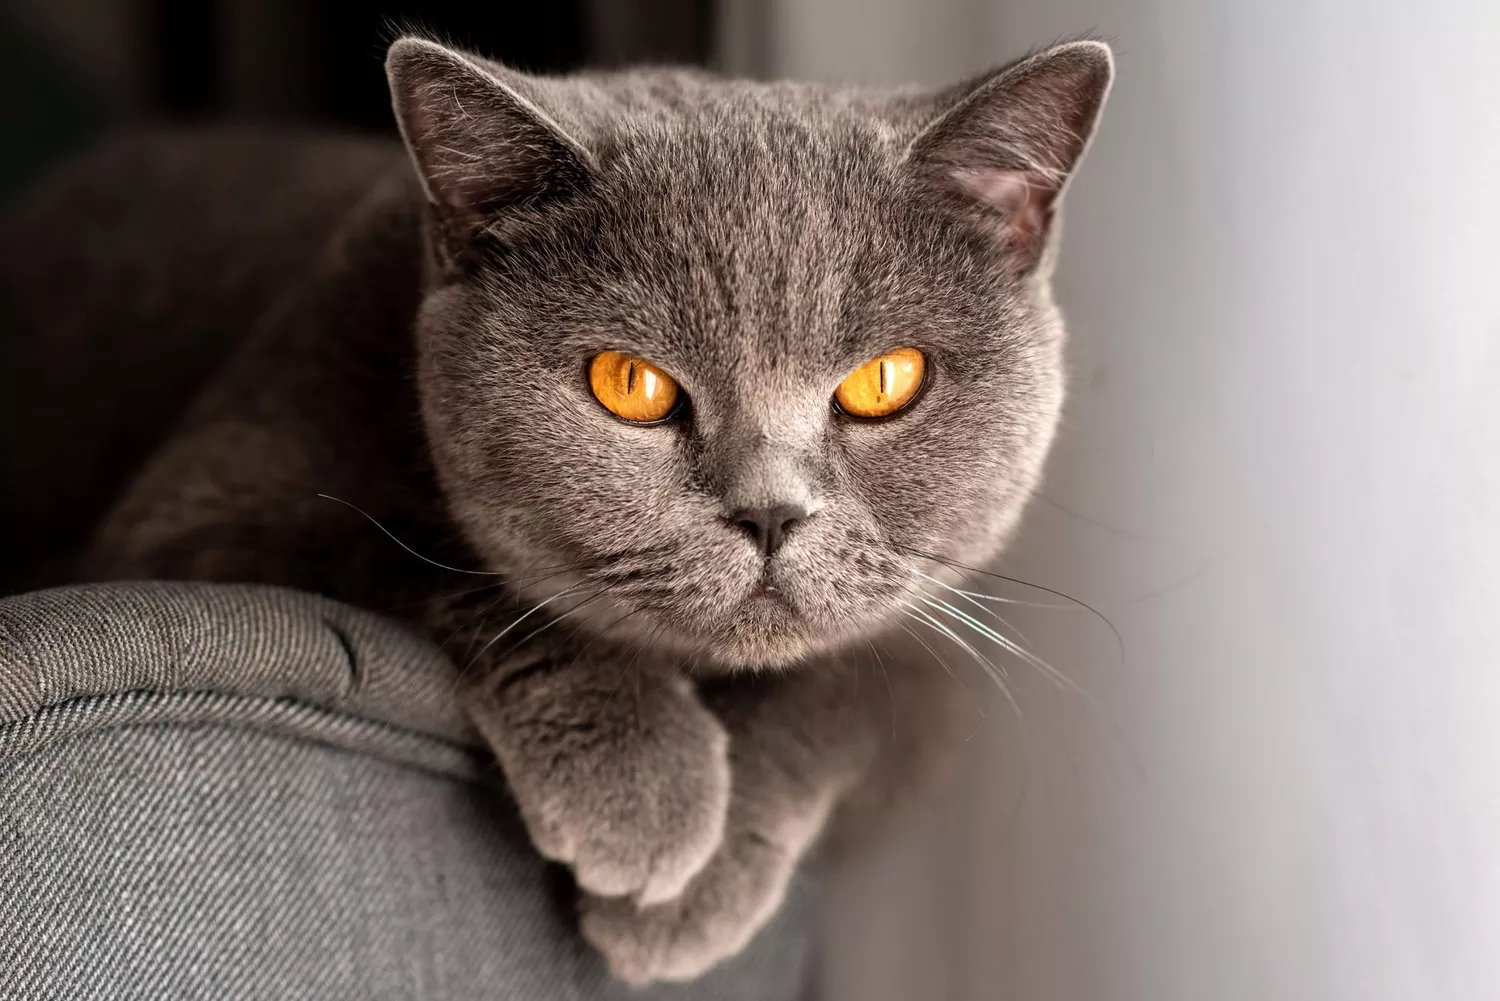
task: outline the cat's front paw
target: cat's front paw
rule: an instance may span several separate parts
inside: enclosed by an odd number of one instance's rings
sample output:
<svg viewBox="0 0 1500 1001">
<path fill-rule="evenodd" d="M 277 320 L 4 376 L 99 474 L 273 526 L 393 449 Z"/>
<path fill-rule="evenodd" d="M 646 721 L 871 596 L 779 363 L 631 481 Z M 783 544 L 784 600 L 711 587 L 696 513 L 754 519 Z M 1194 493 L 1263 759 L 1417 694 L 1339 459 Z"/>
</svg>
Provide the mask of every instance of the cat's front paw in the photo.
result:
<svg viewBox="0 0 1500 1001">
<path fill-rule="evenodd" d="M 738 953 L 773 916 L 783 901 L 797 862 L 795 854 L 751 835 L 728 841 L 707 868 L 697 876 L 680 897 L 648 907 L 624 898 L 585 897 L 582 903 L 582 934 L 605 958 L 614 977 L 637 986 L 657 981 L 684 981 L 694 979 L 722 961 Z"/>
<path fill-rule="evenodd" d="M 604 897 L 629 898 L 646 906 L 675 898 L 707 864 L 723 840 L 730 788 L 727 734 L 716 718 L 701 704 L 689 683 L 679 680 L 655 682 L 646 691 L 559 690 L 538 684 L 532 692 L 510 692 L 502 711 L 486 712 L 482 703 L 473 710 L 475 720 L 495 748 L 534 844 L 545 857 L 570 865 L 582 890 Z"/>
</svg>

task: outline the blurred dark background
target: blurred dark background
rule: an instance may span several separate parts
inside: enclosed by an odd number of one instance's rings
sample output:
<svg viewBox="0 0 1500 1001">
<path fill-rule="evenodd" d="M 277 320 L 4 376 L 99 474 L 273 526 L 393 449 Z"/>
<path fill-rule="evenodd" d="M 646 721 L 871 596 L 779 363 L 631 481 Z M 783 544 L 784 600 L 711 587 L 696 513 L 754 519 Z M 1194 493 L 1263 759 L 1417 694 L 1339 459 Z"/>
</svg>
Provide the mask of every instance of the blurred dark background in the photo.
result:
<svg viewBox="0 0 1500 1001">
<path fill-rule="evenodd" d="M 388 43 L 403 30 L 419 31 L 484 53 L 522 69 L 545 72 L 636 62 L 706 63 L 714 34 L 713 0 L 514 0 L 349 4 L 300 0 L 6 0 L 0 10 L 0 122 L 7 138 L 0 145 L 0 200 L 56 158 L 112 125 L 139 120 L 271 122 L 365 131 L 393 131 L 381 62 Z"/>
<path fill-rule="evenodd" d="M 419 32 L 484 54 L 526 71 L 551 72 L 643 62 L 706 64 L 714 35 L 714 0 L 521 0 L 339 4 L 317 0 L 0 0 L 0 219 L 27 203 L 23 194 L 62 160 L 109 131 L 139 125 L 211 123 L 396 136 L 382 63 L 390 42 L 402 33 Z M 25 524 L 0 561 L 0 594 L 65 581 L 73 548 L 234 341 L 200 335 L 187 310 L 152 315 L 153 339 L 115 339 L 87 308 L 70 328 L 62 306 L 46 296 L 48 270 L 31 274 L 22 263 L 45 259 L 54 271 L 67 269 L 74 256 L 108 246 L 108 235 L 96 232 L 87 243 L 34 235 L 2 241 L 0 266 L 0 524 Z M 129 304 L 151 300 L 150 283 L 138 281 L 123 253 L 114 286 L 95 273 L 94 301 L 107 301 L 110 286 Z M 46 338 L 33 329 L 34 316 L 49 316 Z M 117 219 L 129 217 L 128 204 L 103 207 Z"/>
</svg>

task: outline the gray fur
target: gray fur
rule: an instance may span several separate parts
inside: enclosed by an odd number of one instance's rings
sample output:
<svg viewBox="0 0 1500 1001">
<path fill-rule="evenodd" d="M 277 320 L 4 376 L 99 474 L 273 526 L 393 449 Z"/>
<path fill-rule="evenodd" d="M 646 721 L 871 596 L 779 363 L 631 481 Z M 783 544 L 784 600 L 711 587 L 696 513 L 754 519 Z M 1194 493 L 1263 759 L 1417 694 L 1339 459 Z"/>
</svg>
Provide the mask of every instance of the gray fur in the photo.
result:
<svg viewBox="0 0 1500 1001">
<path fill-rule="evenodd" d="M 929 664 L 880 664 L 888 679 L 860 684 L 857 645 L 887 629 L 939 565 L 919 552 L 977 565 L 997 554 L 1039 478 L 1062 402 L 1061 323 L 1049 293 L 1056 202 L 1091 133 L 1112 72 L 1107 48 L 1094 42 L 1063 46 L 953 89 L 887 94 L 721 80 L 680 70 L 536 79 L 422 40 L 396 42 L 388 61 L 397 115 L 417 174 L 393 161 L 332 234 L 319 263 L 251 325 L 242 345 L 108 519 L 95 548 L 95 573 L 277 580 L 386 609 L 399 603 L 471 666 L 470 710 L 496 752 L 540 851 L 571 865 L 583 890 L 583 931 L 629 981 L 692 977 L 742 946 L 778 905 L 797 862 L 833 817 L 909 783 L 941 741 L 940 709 L 954 686 Z M 651 427 L 619 422 L 589 395 L 586 360 L 607 347 L 643 355 L 676 377 L 691 402 L 684 418 Z M 852 421 L 829 406 L 834 386 L 862 362 L 898 346 L 918 346 L 929 358 L 928 384 L 910 410 L 884 421 Z M 729 516 L 742 508 L 788 504 L 810 510 L 769 562 Z M 358 505 L 426 558 L 499 576 L 460 576 L 419 561 L 322 492 Z M 928 729 L 891 740 L 887 694 Z"/>
</svg>

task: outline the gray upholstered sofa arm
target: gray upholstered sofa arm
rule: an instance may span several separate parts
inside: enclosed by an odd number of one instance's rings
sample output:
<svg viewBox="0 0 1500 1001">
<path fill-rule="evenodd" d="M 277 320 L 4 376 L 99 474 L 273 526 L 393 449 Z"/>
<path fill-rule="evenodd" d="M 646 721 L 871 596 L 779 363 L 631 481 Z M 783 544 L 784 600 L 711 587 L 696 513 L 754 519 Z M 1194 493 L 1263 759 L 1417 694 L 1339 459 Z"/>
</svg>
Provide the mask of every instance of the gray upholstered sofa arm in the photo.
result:
<svg viewBox="0 0 1500 1001">
<path fill-rule="evenodd" d="M 0 599 L 0 998 L 31 999 L 425 999 L 703 998 L 769 1001 L 799 997 L 808 961 L 809 902 L 798 897 L 745 955 L 695 984 L 634 993 L 614 984 L 575 932 L 567 882 L 532 851 L 491 764 L 454 702 L 454 668 L 436 649 L 377 616 L 298 592 L 266 587 L 159 583 L 77 586 Z"/>
</svg>

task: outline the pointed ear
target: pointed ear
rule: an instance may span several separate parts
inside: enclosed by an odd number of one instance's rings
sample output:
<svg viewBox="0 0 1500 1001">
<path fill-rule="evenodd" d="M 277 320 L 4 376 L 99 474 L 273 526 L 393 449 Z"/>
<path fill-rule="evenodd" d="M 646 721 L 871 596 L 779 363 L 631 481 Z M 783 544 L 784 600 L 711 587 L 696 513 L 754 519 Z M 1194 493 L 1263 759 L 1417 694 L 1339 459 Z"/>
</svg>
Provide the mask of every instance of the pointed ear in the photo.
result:
<svg viewBox="0 0 1500 1001">
<path fill-rule="evenodd" d="M 1113 77 L 1113 55 L 1104 43 L 1088 41 L 1059 45 L 994 73 L 961 92 L 955 103 L 920 134 L 908 150 L 908 162 L 924 179 L 980 209 L 1022 267 L 1033 267 L 1042 257 L 1059 198 L 1085 150 L 1099 117 Z"/>
<path fill-rule="evenodd" d="M 571 197 L 587 187 L 591 176 L 589 154 L 513 85 L 522 77 L 425 40 L 405 37 L 393 43 L 385 63 L 397 121 L 450 251 L 455 251 L 503 210 Z"/>
</svg>

